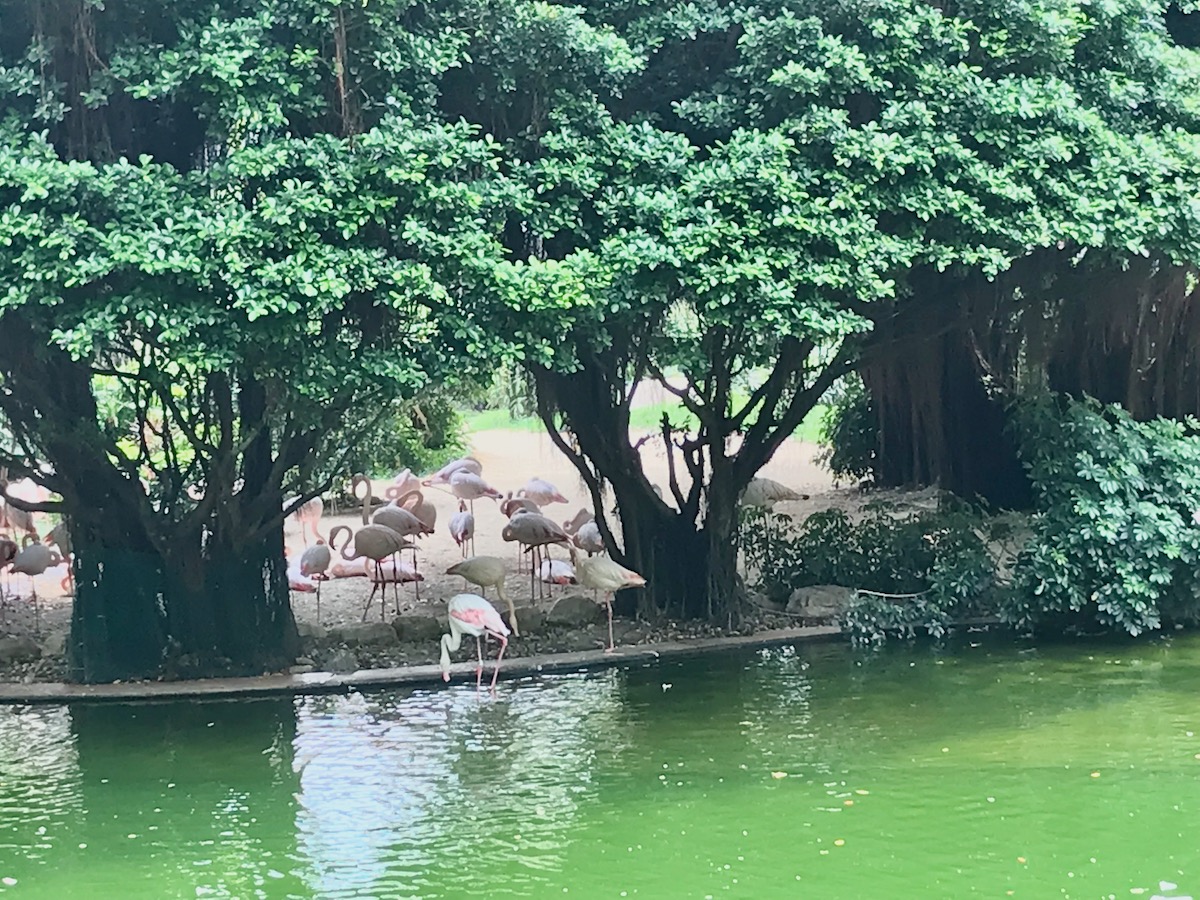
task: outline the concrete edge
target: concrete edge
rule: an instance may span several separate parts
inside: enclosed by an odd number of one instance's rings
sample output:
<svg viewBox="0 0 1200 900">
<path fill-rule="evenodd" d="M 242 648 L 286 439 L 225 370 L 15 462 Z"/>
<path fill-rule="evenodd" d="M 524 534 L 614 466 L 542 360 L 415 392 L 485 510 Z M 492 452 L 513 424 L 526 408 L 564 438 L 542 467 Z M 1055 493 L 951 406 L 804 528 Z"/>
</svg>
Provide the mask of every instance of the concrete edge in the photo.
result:
<svg viewBox="0 0 1200 900">
<path fill-rule="evenodd" d="M 231 699 L 347 692 L 353 690 L 403 686 L 442 686 L 440 666 L 431 664 L 380 669 L 365 669 L 345 674 L 320 672 L 162 682 L 129 682 L 87 685 L 56 682 L 25 684 L 0 682 L 0 705 L 58 704 L 76 702 Z M 808 626 L 768 630 L 751 635 L 709 638 L 616 648 L 612 654 L 597 650 L 537 655 L 503 660 L 499 678 L 508 679 L 534 674 L 567 672 L 651 663 L 664 659 L 742 648 L 767 647 L 834 638 L 843 634 L 838 626 Z M 454 663 L 451 668 L 451 684 L 461 683 L 475 674 L 474 663 Z M 485 678 L 490 676 L 492 666 L 485 664 Z"/>
</svg>

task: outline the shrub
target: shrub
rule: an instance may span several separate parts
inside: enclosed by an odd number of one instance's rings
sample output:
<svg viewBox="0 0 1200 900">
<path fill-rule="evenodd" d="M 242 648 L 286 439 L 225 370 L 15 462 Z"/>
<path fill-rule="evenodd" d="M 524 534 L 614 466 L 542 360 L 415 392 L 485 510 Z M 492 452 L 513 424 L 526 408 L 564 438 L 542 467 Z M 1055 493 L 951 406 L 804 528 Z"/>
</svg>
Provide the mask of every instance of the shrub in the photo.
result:
<svg viewBox="0 0 1200 900">
<path fill-rule="evenodd" d="M 377 477 L 391 476 L 406 466 L 418 474 L 432 470 L 464 451 L 464 443 L 460 417 L 448 394 L 438 389 L 430 389 L 413 400 L 393 403 L 373 422 L 357 422 L 353 427 L 367 433 L 355 435 L 355 448 L 347 455 L 340 474 L 347 475 L 359 471 Z"/>
<path fill-rule="evenodd" d="M 839 584 L 859 591 L 841 623 L 856 641 L 881 642 L 889 629 L 912 635 L 918 626 L 940 636 L 954 619 L 979 611 L 974 607 L 984 590 L 996 582 L 997 565 L 987 543 L 1000 537 L 1007 524 L 986 519 L 978 510 L 946 497 L 936 510 L 901 510 L 893 503 L 878 502 L 869 506 L 864 517 L 856 523 L 842 510 L 832 509 L 814 513 L 797 526 L 785 516 L 760 510 L 747 512 L 743 518 L 742 543 L 748 568 L 757 572 L 758 587 L 775 600 L 785 600 L 796 588 L 819 584 Z"/>
<path fill-rule="evenodd" d="M 1016 588 L 1003 614 L 1014 623 L 1030 626 L 1060 617 L 1068 624 L 1122 629 L 1133 635 L 1161 627 L 1165 620 L 1195 622 L 1200 616 L 1200 531 L 1191 518 L 1200 505 L 1200 439 L 1196 419 L 1136 421 L 1121 407 L 1046 395 L 1017 404 L 1015 422 L 1020 452 L 1033 484 L 1036 498 L 1035 535 L 1018 558 Z"/>
<path fill-rule="evenodd" d="M 859 374 L 853 373 L 841 379 L 827 394 L 829 404 L 821 421 L 820 441 L 826 445 L 818 459 L 839 479 L 858 480 L 873 478 L 878 442 L 877 422 L 870 396 Z"/>
</svg>

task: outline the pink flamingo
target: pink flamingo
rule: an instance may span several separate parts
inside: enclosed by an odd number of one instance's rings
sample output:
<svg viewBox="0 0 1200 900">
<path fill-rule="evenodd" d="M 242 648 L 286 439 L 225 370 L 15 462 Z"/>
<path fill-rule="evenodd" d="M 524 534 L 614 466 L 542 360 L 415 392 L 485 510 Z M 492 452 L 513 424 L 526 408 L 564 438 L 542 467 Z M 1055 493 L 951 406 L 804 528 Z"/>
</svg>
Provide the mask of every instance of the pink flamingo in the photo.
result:
<svg viewBox="0 0 1200 900">
<path fill-rule="evenodd" d="M 483 660 L 481 638 L 486 635 L 496 638 L 500 645 L 491 683 L 491 689 L 494 693 L 501 662 L 508 640 L 509 630 L 494 607 L 484 598 L 474 594 L 458 594 L 451 598 L 448 604 L 448 619 L 449 633 L 442 636 L 440 661 L 443 680 L 447 683 L 450 679 L 450 652 L 459 650 L 464 633 L 476 638 L 478 659 L 476 670 L 477 678 L 477 690 L 481 689 Z"/>
<path fill-rule="evenodd" d="M 480 476 L 483 468 L 480 462 L 472 457 L 464 457 L 449 462 L 435 473 L 421 482 L 425 486 L 430 486 L 444 484 L 449 484 L 451 476 L 458 471 L 468 472 Z"/>
<path fill-rule="evenodd" d="M 502 496 L 499 491 L 487 484 L 482 477 L 471 472 L 459 470 L 453 473 L 449 479 L 450 492 L 461 500 L 466 500 L 469 504 L 473 515 L 473 500 L 485 497 L 500 500 Z"/>
<path fill-rule="evenodd" d="M 567 503 L 568 501 L 558 490 L 554 485 L 542 479 L 534 477 L 528 480 L 524 487 L 517 491 L 517 497 L 522 498 L 528 498 L 541 507 L 554 503 Z"/>
</svg>

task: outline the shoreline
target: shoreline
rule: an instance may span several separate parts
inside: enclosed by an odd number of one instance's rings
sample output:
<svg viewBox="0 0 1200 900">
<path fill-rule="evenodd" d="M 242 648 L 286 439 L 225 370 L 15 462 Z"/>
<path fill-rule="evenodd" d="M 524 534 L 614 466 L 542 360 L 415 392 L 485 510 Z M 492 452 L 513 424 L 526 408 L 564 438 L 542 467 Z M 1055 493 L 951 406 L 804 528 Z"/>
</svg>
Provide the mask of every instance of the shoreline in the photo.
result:
<svg viewBox="0 0 1200 900">
<path fill-rule="evenodd" d="M 221 677 L 189 680 L 121 682 L 89 685 L 60 682 L 0 682 L 0 705 L 40 705 L 85 702 L 117 702 L 236 699 L 332 693 L 403 686 L 440 686 L 444 684 L 438 664 L 420 664 L 360 669 L 345 674 L 325 671 L 243 677 Z M 569 672 L 652 663 L 665 659 L 745 648 L 769 647 L 839 638 L 844 633 L 835 625 L 818 625 L 767 629 L 748 635 L 734 635 L 665 641 L 617 647 L 615 651 L 588 650 L 542 653 L 505 659 L 500 667 L 500 681 L 531 675 Z M 475 672 L 475 662 L 460 662 L 452 664 L 449 686 L 467 683 Z M 484 660 L 484 679 L 489 678 L 495 663 Z"/>
</svg>

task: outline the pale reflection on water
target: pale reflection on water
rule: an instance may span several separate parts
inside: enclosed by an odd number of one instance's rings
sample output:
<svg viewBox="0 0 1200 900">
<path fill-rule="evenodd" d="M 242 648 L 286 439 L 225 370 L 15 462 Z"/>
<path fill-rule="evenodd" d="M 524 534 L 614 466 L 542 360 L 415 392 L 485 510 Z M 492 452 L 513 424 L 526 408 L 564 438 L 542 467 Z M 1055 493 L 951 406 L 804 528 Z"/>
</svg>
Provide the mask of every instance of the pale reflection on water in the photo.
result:
<svg viewBox="0 0 1200 900">
<path fill-rule="evenodd" d="M 556 679 L 552 687 L 539 679 L 503 684 L 495 701 L 472 687 L 408 693 L 307 698 L 299 701 L 295 767 L 302 773 L 297 848 L 311 870 L 313 891 L 320 896 L 454 896 L 479 887 L 481 872 L 517 869 L 522 875 L 506 884 L 491 883 L 490 896 L 512 894 L 514 883 L 527 891 L 561 868 L 571 823 L 581 804 L 597 801 L 591 779 L 599 755 L 611 754 L 626 741 L 627 713 L 620 696 L 621 673 L 614 671 L 590 678 Z"/>
</svg>

